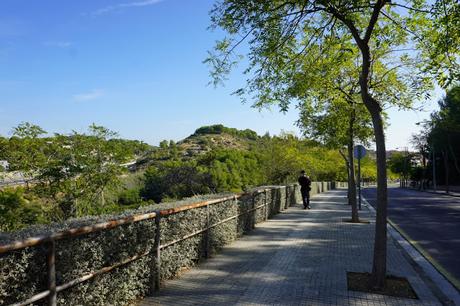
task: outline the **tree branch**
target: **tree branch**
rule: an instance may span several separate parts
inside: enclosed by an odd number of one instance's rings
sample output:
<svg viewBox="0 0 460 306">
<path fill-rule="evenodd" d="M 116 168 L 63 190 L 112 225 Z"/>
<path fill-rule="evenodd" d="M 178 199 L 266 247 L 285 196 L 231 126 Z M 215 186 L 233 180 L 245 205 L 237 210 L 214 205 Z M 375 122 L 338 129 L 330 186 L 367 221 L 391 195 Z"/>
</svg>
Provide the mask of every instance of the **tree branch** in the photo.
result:
<svg viewBox="0 0 460 306">
<path fill-rule="evenodd" d="M 408 10 L 409 10 L 422 13 L 432 13 L 432 11 L 428 10 L 419 9 L 411 7 L 398 3 L 393 2 L 389 2 L 387 3 L 391 6 L 394 6 L 404 8 Z"/>
<path fill-rule="evenodd" d="M 364 43 L 368 43 L 371 37 L 374 28 L 378 20 L 378 16 L 379 16 L 381 10 L 385 4 L 385 3 L 389 1 L 390 0 L 378 0 L 375 6 L 374 7 L 370 20 L 363 39 Z"/>
</svg>

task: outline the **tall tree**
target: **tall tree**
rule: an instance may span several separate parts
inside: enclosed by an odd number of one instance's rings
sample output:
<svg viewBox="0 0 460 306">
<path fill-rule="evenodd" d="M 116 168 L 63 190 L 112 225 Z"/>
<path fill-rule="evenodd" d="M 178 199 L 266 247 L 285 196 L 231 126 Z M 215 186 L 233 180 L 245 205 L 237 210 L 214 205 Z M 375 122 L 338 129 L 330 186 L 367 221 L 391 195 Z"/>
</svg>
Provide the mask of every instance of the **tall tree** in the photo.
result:
<svg viewBox="0 0 460 306">
<path fill-rule="evenodd" d="M 46 139 L 42 136 L 47 133 L 40 126 L 27 122 L 23 122 L 12 129 L 12 136 L 8 142 L 8 147 L 5 151 L 6 157 L 10 165 L 10 169 L 21 171 L 25 179 L 28 189 L 29 187 L 29 181 L 33 179 L 46 161 L 46 157 L 44 153 L 46 146 Z"/>
<path fill-rule="evenodd" d="M 428 135 L 428 142 L 435 147 L 437 152 L 440 153 L 443 159 L 444 171 L 444 183 L 446 186 L 446 192 L 449 192 L 449 179 L 451 166 L 455 170 L 457 175 L 460 175 L 460 165 L 459 161 L 460 157 L 460 130 L 460 86 L 456 86 L 448 90 L 446 96 L 438 102 L 440 110 L 432 114 L 430 123 L 431 129 Z"/>
<path fill-rule="evenodd" d="M 237 47 L 247 40 L 248 67 L 245 71 L 249 76 L 246 88 L 235 91 L 244 97 L 248 94 L 253 94 L 254 106 L 259 107 L 272 104 L 279 104 L 282 110 L 286 110 L 291 102 L 298 97 L 298 93 L 292 90 L 292 84 L 301 67 L 302 71 L 309 71 L 302 66 L 303 59 L 310 56 L 312 50 L 316 48 L 321 50 L 315 60 L 320 63 L 338 59 L 339 52 L 330 52 L 327 41 L 348 42 L 358 50 L 360 57 L 359 87 L 361 99 L 371 116 L 376 144 L 378 177 L 376 229 L 371 287 L 382 288 L 385 282 L 387 239 L 386 225 L 387 213 L 387 191 L 386 158 L 383 111 L 388 104 L 395 104 L 404 107 L 410 105 L 414 99 L 422 96 L 431 83 L 427 76 L 413 72 L 426 64 L 420 59 L 428 53 L 418 53 L 413 50 L 414 45 L 423 43 L 417 32 L 428 33 L 427 28 L 433 24 L 430 8 L 425 1 L 414 0 L 401 3 L 395 1 L 381 0 L 368 1 L 360 0 L 349 1 L 335 0 L 330 1 L 320 0 L 289 1 L 221 0 L 216 4 L 211 17 L 213 26 L 222 28 L 228 32 L 229 37 L 217 43 L 215 52 L 211 54 L 207 61 L 212 67 L 211 75 L 216 83 L 222 82 L 240 58 L 240 54 L 235 52 Z M 323 75 L 319 74 L 312 80 L 307 74 L 302 80 L 307 84 L 323 84 Z M 385 92 L 374 91 L 374 87 L 379 84 L 388 86 Z M 306 88 L 306 96 L 321 85 Z M 347 52 L 347 44 L 343 44 L 342 53 Z M 337 69 L 341 69 L 340 60 Z M 380 71 L 377 77 L 376 70 Z"/>
<path fill-rule="evenodd" d="M 125 169 L 120 165 L 127 161 L 128 156 L 125 150 L 121 150 L 117 143 L 109 140 L 117 136 L 116 133 L 104 127 L 91 124 L 88 134 L 82 134 L 75 132 L 69 135 L 56 134 L 49 142 L 45 152 L 47 160 L 40 169 L 36 177 L 39 183 L 36 188 L 42 196 L 50 198 L 57 203 L 63 219 L 96 213 L 105 203 L 104 198 L 104 190 L 119 184 L 119 176 Z"/>
</svg>

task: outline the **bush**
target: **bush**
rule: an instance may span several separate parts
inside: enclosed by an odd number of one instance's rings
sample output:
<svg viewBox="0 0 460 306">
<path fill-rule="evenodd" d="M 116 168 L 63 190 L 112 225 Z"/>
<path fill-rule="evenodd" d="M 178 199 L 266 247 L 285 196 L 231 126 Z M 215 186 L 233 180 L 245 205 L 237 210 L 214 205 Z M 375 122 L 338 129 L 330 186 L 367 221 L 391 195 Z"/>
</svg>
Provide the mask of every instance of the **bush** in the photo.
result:
<svg viewBox="0 0 460 306">
<path fill-rule="evenodd" d="M 142 200 L 140 196 L 140 190 L 138 189 L 131 189 L 123 191 L 120 195 L 119 193 L 118 203 L 121 205 L 129 205 L 136 204 L 142 202 Z"/>
<path fill-rule="evenodd" d="M 19 229 L 35 223 L 46 223 L 45 213 L 42 208 L 38 203 L 29 200 L 24 197 L 24 189 L 18 188 L 16 189 L 10 189 L 0 190 L 0 231 L 5 231 L 5 232 Z"/>
</svg>

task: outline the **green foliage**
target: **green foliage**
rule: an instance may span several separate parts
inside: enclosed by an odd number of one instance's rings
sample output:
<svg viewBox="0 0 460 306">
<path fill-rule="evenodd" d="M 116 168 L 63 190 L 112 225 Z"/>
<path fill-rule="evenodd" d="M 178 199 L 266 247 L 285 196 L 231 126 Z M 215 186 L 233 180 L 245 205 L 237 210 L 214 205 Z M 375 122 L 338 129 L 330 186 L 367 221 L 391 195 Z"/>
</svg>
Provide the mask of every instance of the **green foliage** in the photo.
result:
<svg viewBox="0 0 460 306">
<path fill-rule="evenodd" d="M 38 203 L 29 200 L 24 197 L 24 190 L 20 188 L 15 189 L 8 189 L 0 190 L 0 231 L 11 231 L 26 227 L 31 224 L 42 223 L 46 223 L 46 218 L 45 213 Z"/>
<path fill-rule="evenodd" d="M 415 157 L 413 153 L 406 152 L 404 153 L 399 152 L 392 154 L 388 162 L 389 168 L 393 173 L 396 173 L 402 175 L 408 175 L 412 170 L 415 166 Z"/>
<path fill-rule="evenodd" d="M 158 203 L 162 201 L 163 198 L 179 199 L 183 197 L 188 197 L 199 194 L 204 194 L 209 193 L 210 189 L 209 190 L 210 181 L 209 176 L 196 166 L 196 162 L 176 161 L 171 160 L 160 164 L 157 166 L 150 166 L 145 173 L 145 185 L 141 195 L 147 199 L 151 199 Z"/>
<path fill-rule="evenodd" d="M 364 181 L 375 182 L 376 182 L 377 178 L 376 160 L 368 156 L 365 156 L 361 161 L 361 176 Z"/>
<path fill-rule="evenodd" d="M 222 134 L 224 133 L 252 140 L 254 140 L 258 139 L 258 136 L 256 132 L 250 129 L 240 130 L 234 128 L 230 128 L 226 127 L 221 124 L 216 124 L 218 125 L 205 126 L 201 127 L 196 130 L 194 134 L 196 135 L 211 134 Z"/>
<path fill-rule="evenodd" d="M 13 129 L 13 136 L 15 136 L 19 138 L 28 138 L 35 139 L 44 134 L 47 132 L 37 125 L 32 124 L 28 122 L 23 122 Z"/>
<path fill-rule="evenodd" d="M 261 168 L 261 159 L 260 155 L 251 151 L 248 152 L 236 150 L 221 150 L 223 149 L 213 151 L 207 154 L 198 161 L 198 164 L 210 175 L 211 181 L 211 190 L 214 192 L 230 191 L 237 192 L 263 184 L 264 180 L 263 172 Z"/>
<path fill-rule="evenodd" d="M 119 194 L 118 203 L 122 205 L 129 205 L 136 204 L 142 202 L 142 200 L 140 194 L 140 190 L 136 189 L 128 189 Z"/>
<path fill-rule="evenodd" d="M 455 86 L 448 91 L 445 97 L 438 102 L 439 106 L 439 111 L 432 113 L 430 121 L 426 124 L 429 130 L 427 134 L 427 142 L 430 146 L 430 151 L 435 150 L 435 155 L 442 157 L 444 166 L 439 168 L 439 172 L 443 175 L 443 181 L 449 181 L 449 176 L 452 176 L 450 180 L 460 182 L 460 124 L 460 86 Z M 449 173 L 449 168 L 456 170 Z"/>
<path fill-rule="evenodd" d="M 262 137 L 252 144 L 249 150 L 226 149 L 216 148 L 205 154 L 191 160 L 161 159 L 148 168 L 145 174 L 145 185 L 141 193 L 144 198 L 153 200 L 157 203 L 210 192 L 222 192 L 226 191 L 239 192 L 255 186 L 270 184 L 281 184 L 296 181 L 300 169 L 306 169 L 313 180 L 346 180 L 346 170 L 340 155 L 336 152 L 320 146 L 318 143 L 306 140 L 302 140 L 290 134 L 284 134 L 278 137 Z M 368 178 L 375 178 L 375 164 L 369 159 Z M 208 129 L 202 129 L 200 133 L 210 133 Z M 168 144 L 164 141 L 164 150 Z"/>
<path fill-rule="evenodd" d="M 49 141 L 45 138 L 38 137 L 46 133 L 43 129 L 36 125 L 26 122 L 27 123 L 22 123 L 13 129 L 13 135 L 9 140 L 4 143 L 4 148 L 2 154 L 4 159 L 8 161 L 10 166 L 10 170 L 20 170 L 27 177 L 33 177 L 46 162 L 47 157 L 45 151 Z"/>
<path fill-rule="evenodd" d="M 284 134 L 278 137 L 269 138 L 267 137 L 260 141 L 259 145 L 262 158 L 261 168 L 269 184 L 279 184 L 297 180 L 300 170 L 304 169 L 313 180 L 331 180 L 346 181 L 346 170 L 343 162 L 338 152 L 323 147 L 312 141 L 299 139 L 293 135 L 288 134 Z"/>
<path fill-rule="evenodd" d="M 51 220 L 59 220 L 77 216 L 99 213 L 106 210 L 105 193 L 119 184 L 118 178 L 125 169 L 120 165 L 149 148 L 140 142 L 115 139 L 117 134 L 104 127 L 93 124 L 88 128 L 88 134 L 82 134 L 74 132 L 69 135 L 56 134 L 52 137 L 40 138 L 39 136 L 46 132 L 39 127 L 29 123 L 22 123 L 17 127 L 13 129 L 13 137 L 2 140 L 2 149 L 0 153 L 10 164 L 10 169 L 18 171 L 34 182 L 34 188 L 28 188 L 27 193 L 41 198 L 41 202 L 46 202 L 53 206 Z"/>
<path fill-rule="evenodd" d="M 268 135 L 261 137 L 249 130 L 238 130 L 220 125 L 198 129 L 198 135 L 187 138 L 191 147 L 196 143 L 201 141 L 205 147 L 201 152 L 188 155 L 184 154 L 183 148 L 186 142 L 162 141 L 159 148 L 152 149 L 140 142 L 117 139 L 115 133 L 103 127 L 92 125 L 87 134 L 73 132 L 69 135 L 57 134 L 52 137 L 42 138 L 0 138 L 5 145 L 0 153 L 4 152 L 7 160 L 15 162 L 14 167 L 21 171 L 30 165 L 34 179 L 33 186 L 24 190 L 23 199 L 31 199 L 32 207 L 40 211 L 40 218 L 29 218 L 31 224 L 64 220 L 70 217 L 105 214 L 148 205 L 152 202 L 168 202 L 199 194 L 245 191 L 255 186 L 277 184 L 285 184 L 296 180 L 300 169 L 306 169 L 313 180 L 346 180 L 346 171 L 338 153 L 328 149 L 316 142 L 301 139 L 289 134 L 272 137 Z M 150 165 L 147 170 L 139 170 L 133 173 L 127 173 L 120 165 L 142 154 L 142 159 L 139 164 Z M 8 216 L 11 223 L 8 230 L 24 227 L 26 223 Z M 207 137 L 209 131 L 222 131 L 222 139 L 216 136 Z M 36 156 L 26 162 L 21 159 L 12 160 L 21 154 L 25 158 Z"/>
<path fill-rule="evenodd" d="M 215 83 L 221 82 L 242 57 L 237 47 L 243 46 L 242 41 L 246 39 L 251 48 L 241 48 L 246 54 L 248 66 L 245 71 L 249 76 L 248 85 L 235 91 L 244 99 L 251 98 L 257 107 L 276 104 L 286 111 L 291 101 L 308 99 L 312 100 L 322 92 L 330 91 L 330 95 L 340 95 L 336 88 L 351 80 L 353 86 L 358 80 L 358 75 L 363 72 L 362 53 L 368 53 L 372 59 L 371 66 L 372 76 L 366 76 L 367 84 L 359 84 L 365 87 L 383 109 L 388 103 L 406 107 L 411 105 L 414 96 L 421 97 L 430 87 L 430 79 L 427 75 L 413 73 L 421 70 L 420 53 L 411 50 L 418 37 L 415 33 L 426 31 L 435 31 L 429 22 L 428 4 L 424 1 L 409 1 L 405 7 L 386 1 L 355 1 L 351 2 L 335 1 L 274 1 L 270 2 L 256 1 L 223 0 L 218 2 L 211 13 L 212 27 L 224 29 L 229 35 L 216 44 L 206 61 L 211 66 L 211 75 Z M 379 12 L 377 19 L 371 18 L 374 11 Z M 348 74 L 340 80 L 335 77 L 344 73 Z M 414 27 L 405 27 L 408 23 Z"/>
<path fill-rule="evenodd" d="M 62 218 L 81 216 L 95 213 L 105 205 L 104 191 L 119 184 L 118 176 L 124 171 L 121 164 L 127 160 L 126 152 L 122 151 L 114 142 L 108 142 L 109 139 L 117 134 L 107 129 L 93 124 L 89 128 L 89 135 L 73 132 L 70 136 L 56 134 L 52 141 L 47 145 L 47 161 L 41 168 L 36 178 L 39 182 L 36 188 L 41 195 L 52 199 L 58 204 Z"/>
<path fill-rule="evenodd" d="M 460 53 L 460 34 L 458 30 L 460 27 L 460 3 L 456 0 L 437 0 L 432 2 L 433 4 L 430 10 L 432 18 L 424 20 L 425 26 L 421 28 L 417 22 L 408 23 L 413 31 L 421 32 L 417 38 L 418 46 L 423 52 L 424 57 L 430 59 L 425 62 L 424 68 L 429 72 L 435 76 L 440 86 L 447 88 L 451 86 L 460 79 L 460 64 L 457 57 Z"/>
</svg>

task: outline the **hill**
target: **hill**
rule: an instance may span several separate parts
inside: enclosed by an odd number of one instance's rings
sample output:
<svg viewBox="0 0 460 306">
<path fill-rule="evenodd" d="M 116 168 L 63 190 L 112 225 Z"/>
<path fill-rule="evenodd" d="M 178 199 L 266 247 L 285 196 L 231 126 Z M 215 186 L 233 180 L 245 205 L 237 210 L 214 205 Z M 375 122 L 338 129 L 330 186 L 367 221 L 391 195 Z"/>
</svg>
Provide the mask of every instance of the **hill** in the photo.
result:
<svg viewBox="0 0 460 306">
<path fill-rule="evenodd" d="M 177 142 L 165 140 L 161 142 L 159 147 L 155 147 L 147 154 L 137 160 L 136 164 L 131 167 L 131 170 L 136 171 L 144 169 L 153 164 L 172 159 L 189 160 L 193 160 L 212 151 L 221 149 L 247 151 L 251 149 L 261 137 L 255 131 L 248 129 L 242 130 L 226 127 L 221 124 L 215 124 L 217 125 L 205 126 L 199 128 L 192 134 L 184 139 Z"/>
<path fill-rule="evenodd" d="M 229 128 L 219 124 L 219 125 L 204 126 L 197 129 L 194 134 L 177 143 L 178 148 L 182 152 L 182 156 L 192 158 L 198 155 L 202 155 L 215 149 L 223 148 L 227 149 L 248 150 L 255 141 L 260 138 L 255 131 L 248 129 L 244 130 L 240 130 L 233 128 Z"/>
</svg>

